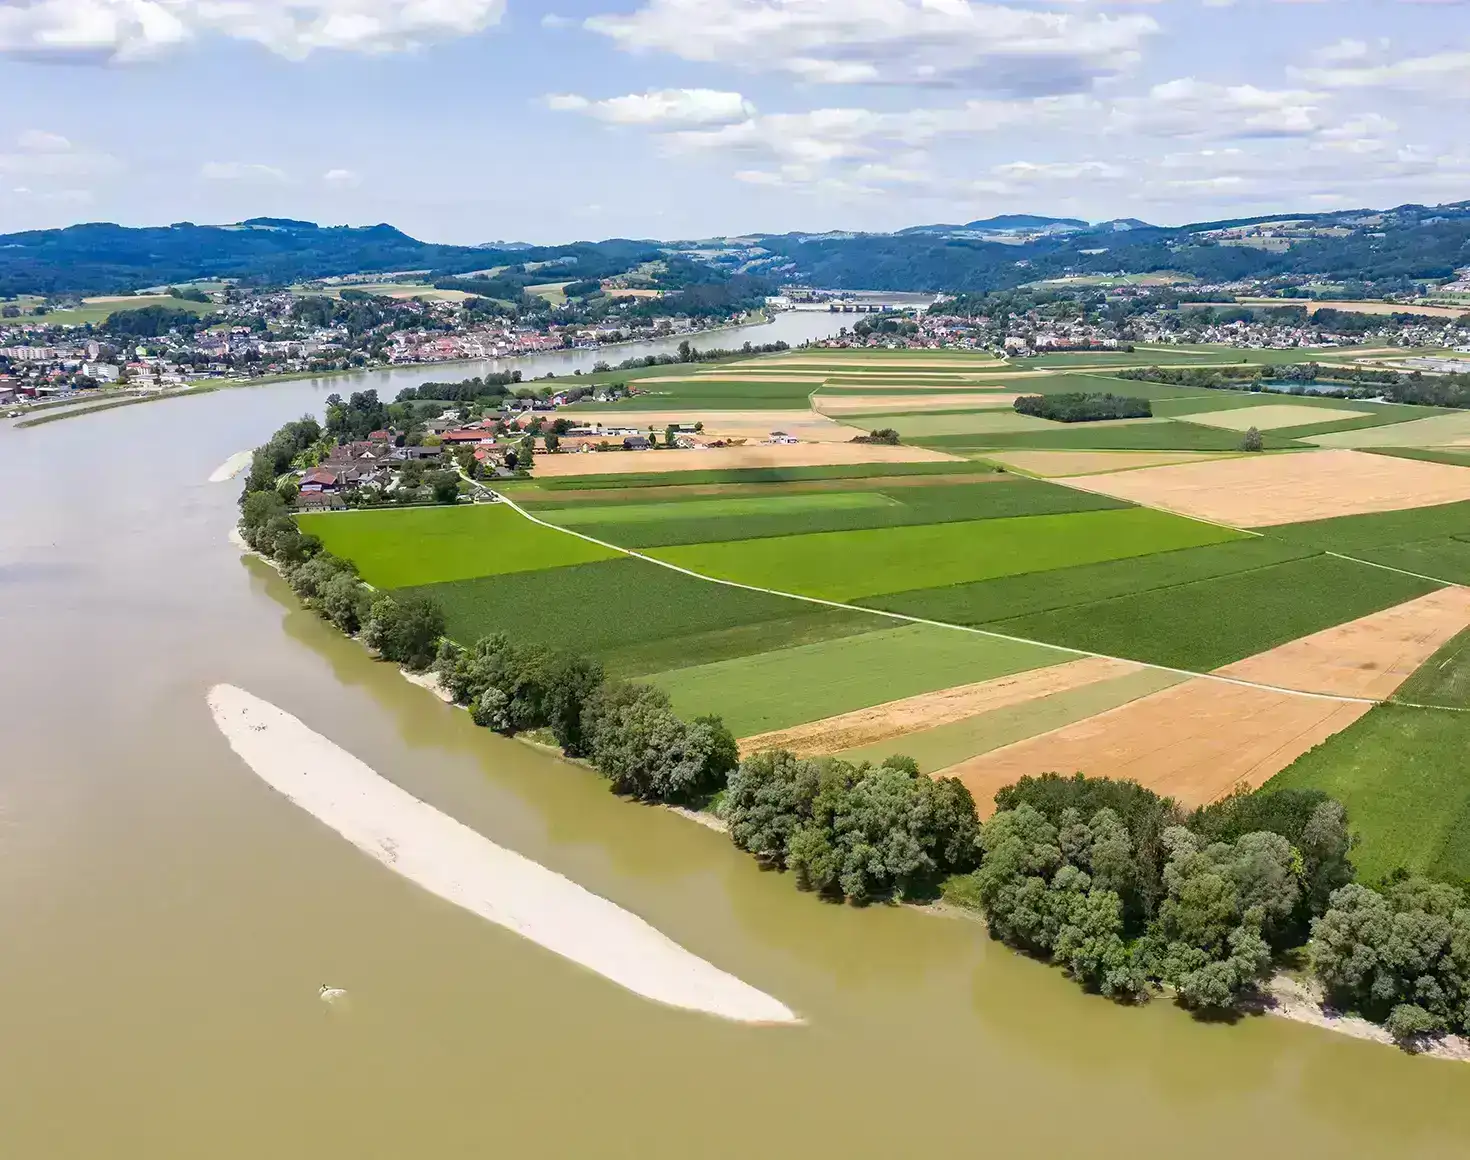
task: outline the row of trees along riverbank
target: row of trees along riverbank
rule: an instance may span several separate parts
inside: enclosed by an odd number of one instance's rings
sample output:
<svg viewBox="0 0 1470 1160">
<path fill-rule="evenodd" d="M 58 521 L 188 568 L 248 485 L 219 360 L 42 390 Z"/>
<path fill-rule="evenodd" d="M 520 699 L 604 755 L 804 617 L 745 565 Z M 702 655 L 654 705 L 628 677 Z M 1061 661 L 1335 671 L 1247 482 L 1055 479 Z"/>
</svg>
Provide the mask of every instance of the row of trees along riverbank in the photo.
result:
<svg viewBox="0 0 1470 1160">
<path fill-rule="evenodd" d="M 680 719 L 660 688 L 608 677 L 597 660 L 491 634 L 467 648 L 445 638 L 444 612 L 427 597 L 374 592 L 345 561 L 296 528 L 279 494 L 252 473 L 242 497 L 241 533 L 251 548 L 272 559 L 305 605 L 391 662 L 435 674 L 447 694 L 483 728 L 546 739 L 603 774 L 614 791 L 636 800 L 707 808 L 722 818 L 734 843 L 819 896 L 858 903 L 945 900 L 983 912 L 992 937 L 1059 966 L 1085 988 L 1121 1001 L 1140 1002 L 1163 992 L 1199 1012 L 1231 1011 L 1251 998 L 1284 960 L 1304 960 L 1332 1004 L 1383 1023 L 1406 1046 L 1470 1029 L 1470 906 L 1460 886 L 1397 874 L 1379 884 L 1356 883 L 1348 818 L 1341 804 L 1314 790 L 1245 791 L 1192 812 L 1132 782 L 1050 774 L 1022 779 L 996 795 L 997 812 L 982 825 L 969 791 L 957 780 L 922 776 L 914 760 L 896 755 L 874 765 L 767 750 L 740 759 L 735 739 L 717 716 Z M 290 423 L 272 441 L 278 453 L 310 432 Z"/>
<path fill-rule="evenodd" d="M 1236 365 L 1180 368 L 1146 367 L 1114 371 L 1113 377 L 1203 389 L 1240 390 L 1256 392 L 1329 394 L 1344 398 L 1382 398 L 1398 404 L 1470 409 L 1470 373 L 1425 374 L 1420 371 L 1405 372 L 1383 367 L 1327 367 L 1311 362 L 1278 367 Z M 1413 351 L 1404 351 L 1404 357 L 1410 357 Z"/>
</svg>

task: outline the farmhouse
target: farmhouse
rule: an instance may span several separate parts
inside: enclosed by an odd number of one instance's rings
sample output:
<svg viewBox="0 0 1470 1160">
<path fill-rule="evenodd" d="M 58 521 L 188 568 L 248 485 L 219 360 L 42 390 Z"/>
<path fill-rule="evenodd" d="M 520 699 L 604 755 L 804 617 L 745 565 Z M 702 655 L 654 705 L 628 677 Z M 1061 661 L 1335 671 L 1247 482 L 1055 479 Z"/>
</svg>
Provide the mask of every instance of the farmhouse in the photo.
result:
<svg viewBox="0 0 1470 1160">
<path fill-rule="evenodd" d="M 634 451 L 638 451 L 649 450 L 651 446 L 649 439 L 642 435 L 632 435 L 625 437 L 622 441 L 625 450 Z"/>
<path fill-rule="evenodd" d="M 337 490 L 339 483 L 339 477 L 335 472 L 324 467 L 317 467 L 309 470 L 303 475 L 300 485 L 300 490 L 303 495 Z"/>
</svg>

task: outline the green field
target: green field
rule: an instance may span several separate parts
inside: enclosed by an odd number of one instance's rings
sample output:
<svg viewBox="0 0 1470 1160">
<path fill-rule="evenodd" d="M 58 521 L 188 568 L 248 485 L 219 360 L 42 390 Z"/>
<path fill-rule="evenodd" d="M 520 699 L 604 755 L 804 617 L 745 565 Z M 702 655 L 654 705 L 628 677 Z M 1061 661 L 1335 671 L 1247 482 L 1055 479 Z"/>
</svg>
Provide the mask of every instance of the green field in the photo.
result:
<svg viewBox="0 0 1470 1160">
<path fill-rule="evenodd" d="M 1462 449 L 1445 448 L 1373 447 L 1360 449 L 1369 453 L 1422 461 L 1470 467 L 1470 448 Z"/>
<path fill-rule="evenodd" d="M 1305 754 L 1265 784 L 1267 788 L 1317 788 L 1342 801 L 1360 841 L 1352 855 L 1363 880 L 1374 881 L 1400 868 L 1464 882 L 1470 875 L 1470 714 L 1387 705 L 1375 706 L 1363 718 Z"/>
<path fill-rule="evenodd" d="M 910 440 L 918 445 L 952 453 L 967 450 L 1033 448 L 1038 449 L 1161 450 L 1238 450 L 1242 437 L 1240 433 L 1178 421 L 1160 420 L 1133 420 L 1065 425 L 1047 431 L 1001 432 L 982 434 L 938 436 Z M 1262 439 L 1267 448 L 1291 447 L 1293 442 L 1265 432 Z"/>
<path fill-rule="evenodd" d="M 848 490 L 806 494 L 682 500 L 671 503 L 594 505 L 585 501 L 562 509 L 537 508 L 541 518 L 611 543 L 638 549 L 838 531 L 1127 508 L 1126 502 L 1022 477 L 998 477 L 992 482 L 892 488 L 887 491 Z"/>
<path fill-rule="evenodd" d="M 1433 591 L 1436 585 L 1394 572 L 1330 556 L 1316 555 L 1244 572 L 997 621 L 986 627 L 1010 634 L 1101 653 L 1192 670 L 1208 670 Z"/>
<path fill-rule="evenodd" d="M 466 644 L 492 632 L 504 632 L 512 638 L 604 657 L 629 647 L 673 640 L 673 664 L 685 655 L 680 643 L 686 636 L 808 616 L 822 608 L 777 595 L 709 583 L 642 560 L 624 557 L 591 563 L 532 571 L 518 571 L 414 588 L 436 599 L 445 608 L 450 636 Z M 884 623 L 876 615 L 838 611 L 830 625 L 857 624 L 853 631 L 870 630 Z M 572 537 L 557 537 L 576 545 Z"/>
<path fill-rule="evenodd" d="M 1391 512 L 1368 514 L 1279 526 L 1268 530 L 1268 535 L 1341 553 L 1453 583 L 1470 583 L 1470 501 Z"/>
<path fill-rule="evenodd" d="M 934 585 L 953 584 L 1240 539 L 1241 533 L 1149 509 L 1134 508 L 789 536 L 664 548 L 651 553 L 680 566 L 725 579 L 844 602 L 914 588 L 916 579 Z"/>
<path fill-rule="evenodd" d="M 1392 699 L 1408 704 L 1443 706 L 1456 709 L 1470 709 L 1470 628 L 1457 634 L 1426 661 L 1396 690 Z"/>
<path fill-rule="evenodd" d="M 628 504 L 662 506 L 670 503 L 697 502 L 720 498 L 767 498 L 784 496 L 829 495 L 847 491 L 870 492 L 908 491 L 913 489 L 958 484 L 981 485 L 1003 485 L 1024 476 L 1013 476 L 997 469 L 988 472 L 963 470 L 977 465 L 972 461 L 955 461 L 961 472 L 897 476 L 891 475 L 824 480 L 802 480 L 779 483 L 734 483 L 677 485 L 662 487 L 571 489 L 540 491 L 535 485 L 507 487 L 506 491 L 522 507 L 536 511 L 573 508 L 584 505 L 605 506 Z"/>
<path fill-rule="evenodd" d="M 677 711 L 689 715 L 719 713 L 737 736 L 747 736 L 959 684 L 976 682 L 1070 659 L 1068 655 L 1045 647 L 1002 641 L 959 630 L 921 625 L 908 625 L 699 666 L 671 670 L 650 678 L 669 692 Z"/>
<path fill-rule="evenodd" d="M 215 303 L 201 303 L 165 295 L 120 296 L 116 301 L 84 301 L 75 308 L 52 308 L 39 319 L 50 325 L 68 326 L 95 325 L 102 323 L 111 313 L 138 309 L 156 305 L 185 310 L 197 315 L 208 313 L 216 309 Z M 36 320 L 34 309 L 41 299 L 26 297 L 9 302 L 21 306 L 23 311 L 22 319 L 5 321 Z"/>
<path fill-rule="evenodd" d="M 497 504 L 374 510 L 305 514 L 297 518 L 302 531 L 317 536 L 329 552 L 354 562 L 364 580 L 380 589 L 417 586 L 498 574 L 560 567 L 617 557 L 618 553 L 532 523 L 507 506 Z"/>
<path fill-rule="evenodd" d="M 1050 571 L 1029 573 L 970 583 L 903 591 L 865 600 L 864 604 L 918 617 L 968 625 L 980 625 L 1019 616 L 1117 597 L 1171 588 L 1196 581 L 1256 570 L 1316 553 L 1316 549 L 1258 536 L 1221 543 Z"/>
</svg>

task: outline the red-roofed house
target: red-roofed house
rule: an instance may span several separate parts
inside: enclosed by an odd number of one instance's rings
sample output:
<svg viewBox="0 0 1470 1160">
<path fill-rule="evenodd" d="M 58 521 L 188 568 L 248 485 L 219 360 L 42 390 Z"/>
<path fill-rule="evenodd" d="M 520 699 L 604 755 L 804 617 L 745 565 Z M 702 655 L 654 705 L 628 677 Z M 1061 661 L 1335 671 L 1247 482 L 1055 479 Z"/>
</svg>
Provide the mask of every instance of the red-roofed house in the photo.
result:
<svg viewBox="0 0 1470 1160">
<path fill-rule="evenodd" d="M 305 494 L 320 493 L 326 491 L 335 491 L 338 486 L 338 476 L 333 472 L 322 467 L 317 467 L 309 470 L 303 475 L 299 490 Z"/>
</svg>

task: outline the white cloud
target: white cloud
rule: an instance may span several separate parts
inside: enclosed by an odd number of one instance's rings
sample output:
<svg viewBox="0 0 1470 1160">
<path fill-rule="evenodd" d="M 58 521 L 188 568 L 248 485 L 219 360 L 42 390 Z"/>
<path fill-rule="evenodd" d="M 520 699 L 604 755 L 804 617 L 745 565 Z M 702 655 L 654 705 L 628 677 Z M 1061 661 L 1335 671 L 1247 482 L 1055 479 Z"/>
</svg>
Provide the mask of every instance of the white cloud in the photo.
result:
<svg viewBox="0 0 1470 1160">
<path fill-rule="evenodd" d="M 361 175 L 355 171 L 343 168 L 334 168 L 325 172 L 322 176 L 322 180 L 330 185 L 346 188 L 357 186 L 361 181 Z"/>
<path fill-rule="evenodd" d="M 78 59 L 125 63 L 155 56 L 207 33 L 256 42 L 285 57 L 299 60 L 320 49 L 379 53 L 409 49 L 449 37 L 469 35 L 499 22 L 506 0 L 33 0 L 28 2 L 0 4 L 0 53 L 39 59 Z"/>
<path fill-rule="evenodd" d="M 1130 170 L 1116 164 L 1092 160 L 1071 162 L 1036 163 L 1024 161 L 1018 161 L 995 166 L 992 171 L 998 177 L 1010 182 L 1021 184 L 1037 184 L 1050 182 L 1105 181 L 1117 181 L 1129 175 Z"/>
<path fill-rule="evenodd" d="M 1182 78 L 1154 85 L 1145 97 L 1120 98 L 1114 104 L 1111 128 L 1117 131 L 1167 137 L 1195 136 L 1225 138 L 1310 136 L 1327 125 L 1323 94 L 1300 90 L 1265 90 L 1252 85 L 1222 85 L 1190 78 Z"/>
<path fill-rule="evenodd" d="M 31 129 L 18 134 L 15 150 L 0 153 L 0 174 L 33 178 L 65 178 L 72 179 L 102 176 L 117 170 L 120 164 L 106 153 L 76 147 L 65 137 L 45 130 Z"/>
<path fill-rule="evenodd" d="M 755 115 L 756 109 L 738 93 L 703 89 L 666 89 L 594 101 L 575 94 L 552 94 L 545 99 L 547 106 L 555 111 L 581 112 L 610 124 L 657 127 L 711 126 L 740 122 Z"/>
<path fill-rule="evenodd" d="M 1143 44 L 1160 29 L 1153 17 L 1137 14 L 1108 15 L 1088 11 L 1056 13 L 964 0 L 649 0 L 633 13 L 593 16 L 583 25 L 629 51 L 663 51 L 691 61 L 728 64 L 752 70 L 784 72 L 807 82 L 829 84 L 866 83 L 925 85 L 961 84 L 990 92 L 1036 94 L 1083 91 L 1097 79 L 1128 70 L 1138 59 Z"/>
<path fill-rule="evenodd" d="M 209 161 L 201 165 L 200 176 L 208 180 L 280 184 L 289 181 L 288 175 L 282 169 L 262 164 L 233 161 L 229 162 Z"/>
<path fill-rule="evenodd" d="M 1324 47 L 1312 53 L 1312 58 L 1322 64 L 1339 64 L 1367 59 L 1370 52 L 1369 46 L 1363 41 L 1349 38 Z"/>
<path fill-rule="evenodd" d="M 1411 57 L 1376 65 L 1362 64 L 1353 66 L 1294 69 L 1296 75 L 1308 83 L 1329 89 L 1390 89 L 1411 92 L 1431 97 L 1470 97 L 1470 51 L 1452 51 L 1427 56 Z"/>
</svg>

